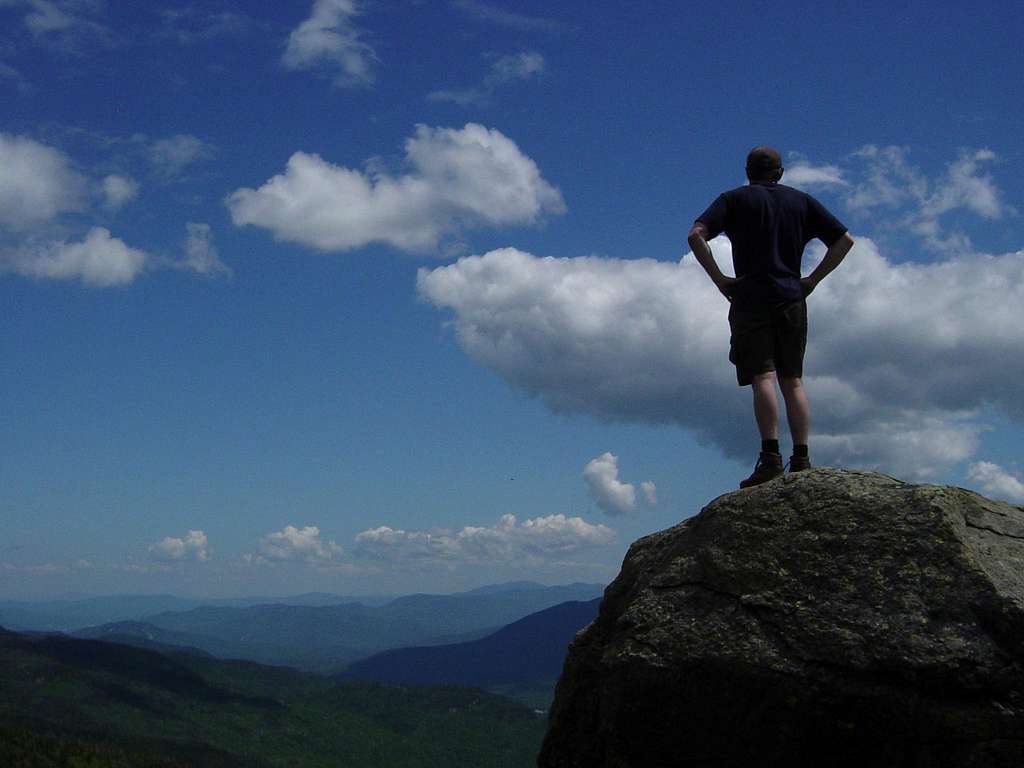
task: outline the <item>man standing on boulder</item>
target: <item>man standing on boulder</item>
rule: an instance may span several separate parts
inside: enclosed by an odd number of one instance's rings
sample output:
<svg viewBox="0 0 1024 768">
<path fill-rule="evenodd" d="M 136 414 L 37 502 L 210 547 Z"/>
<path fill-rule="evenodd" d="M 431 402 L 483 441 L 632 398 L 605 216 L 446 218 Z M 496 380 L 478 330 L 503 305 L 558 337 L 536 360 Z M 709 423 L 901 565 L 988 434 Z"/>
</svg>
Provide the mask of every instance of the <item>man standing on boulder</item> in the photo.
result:
<svg viewBox="0 0 1024 768">
<path fill-rule="evenodd" d="M 778 477 L 785 472 L 778 440 L 779 419 L 776 382 L 782 390 L 794 450 L 789 466 L 791 472 L 810 468 L 808 445 L 811 412 L 802 381 L 807 325 L 806 296 L 841 263 L 854 243 L 846 228 L 822 204 L 808 194 L 779 183 L 784 171 L 779 153 L 771 147 L 755 147 L 747 156 L 746 171 L 749 184 L 723 193 L 696 219 L 687 240 L 696 258 L 723 295 L 730 301 L 729 319 L 731 334 L 729 360 L 735 364 L 739 386 L 752 385 L 754 413 L 762 441 L 760 454 L 753 473 L 739 484 L 744 489 Z M 736 278 L 724 276 L 715 262 L 707 241 L 724 232 L 731 241 Z M 801 278 L 801 261 L 805 245 L 816 237 L 828 247 L 825 257 L 809 276 Z"/>
</svg>

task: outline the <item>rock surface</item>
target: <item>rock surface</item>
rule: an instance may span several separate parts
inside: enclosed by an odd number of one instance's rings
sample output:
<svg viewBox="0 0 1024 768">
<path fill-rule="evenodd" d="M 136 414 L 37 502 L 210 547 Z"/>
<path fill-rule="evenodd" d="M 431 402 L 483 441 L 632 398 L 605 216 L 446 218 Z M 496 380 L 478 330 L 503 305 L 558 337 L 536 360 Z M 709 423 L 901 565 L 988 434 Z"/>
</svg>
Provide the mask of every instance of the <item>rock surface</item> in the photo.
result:
<svg viewBox="0 0 1024 768">
<path fill-rule="evenodd" d="M 606 590 L 598 618 L 573 641 L 558 685 L 539 765 L 543 768 L 666 768 L 670 766 L 829 766 L 943 768 L 1024 767 L 1024 509 L 951 487 L 911 485 L 883 475 L 818 468 L 718 498 L 690 520 L 634 542 L 615 581 Z"/>
</svg>

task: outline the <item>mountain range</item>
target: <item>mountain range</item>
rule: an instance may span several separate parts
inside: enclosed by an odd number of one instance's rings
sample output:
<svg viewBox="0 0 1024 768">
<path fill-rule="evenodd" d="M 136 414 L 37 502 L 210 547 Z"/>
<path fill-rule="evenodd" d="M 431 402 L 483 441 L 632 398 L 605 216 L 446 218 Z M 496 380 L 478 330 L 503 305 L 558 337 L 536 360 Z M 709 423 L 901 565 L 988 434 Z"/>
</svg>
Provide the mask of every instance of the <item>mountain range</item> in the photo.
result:
<svg viewBox="0 0 1024 768">
<path fill-rule="evenodd" d="M 440 646 L 403 648 L 386 651 L 353 663 L 338 678 L 348 680 L 373 680 L 381 682 L 408 684 L 455 684 L 479 687 L 547 707 L 564 662 L 568 646 L 575 634 L 597 617 L 600 598 L 587 601 L 570 601 L 539 611 L 512 623 L 481 639 Z"/>
<path fill-rule="evenodd" d="M 195 649 L 222 658 L 246 659 L 325 673 L 339 672 L 352 662 L 393 648 L 459 643 L 478 639 L 531 614 L 563 602 L 591 600 L 602 593 L 603 585 L 579 583 L 561 586 L 546 586 L 529 582 L 512 582 L 449 595 L 407 595 L 376 606 L 353 601 L 326 605 L 279 603 L 238 606 L 213 604 L 147 614 L 139 609 L 165 604 L 167 597 L 128 597 L 120 605 L 111 597 L 106 607 L 123 611 L 132 606 L 138 610 L 126 619 L 74 630 L 73 635 L 85 639 L 111 639 L 149 647 L 169 645 Z M 29 627 L 14 625 L 19 629 L 49 630 L 54 619 L 65 624 L 69 621 L 51 613 L 51 621 Z M 0 622 L 8 614 L 6 610 L 0 613 Z"/>
<path fill-rule="evenodd" d="M 346 596 L 329 593 L 314 592 L 284 597 L 208 598 L 192 598 L 161 594 L 152 595 L 138 594 L 81 597 L 38 601 L 0 600 L 0 625 L 16 630 L 49 631 L 66 632 L 85 627 L 130 620 L 164 612 L 181 612 L 204 606 L 239 608 L 267 604 L 307 606 L 322 606 L 346 603 L 360 603 L 366 605 L 382 605 L 396 596 Z"/>
</svg>

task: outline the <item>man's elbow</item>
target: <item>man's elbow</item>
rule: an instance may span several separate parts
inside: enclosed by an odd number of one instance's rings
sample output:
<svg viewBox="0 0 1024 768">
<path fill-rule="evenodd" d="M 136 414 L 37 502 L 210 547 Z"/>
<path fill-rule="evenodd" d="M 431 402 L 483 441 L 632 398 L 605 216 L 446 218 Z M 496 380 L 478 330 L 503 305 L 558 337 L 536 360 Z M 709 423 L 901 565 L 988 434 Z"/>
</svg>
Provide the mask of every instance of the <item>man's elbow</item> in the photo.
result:
<svg viewBox="0 0 1024 768">
<path fill-rule="evenodd" d="M 706 242 L 706 238 L 707 232 L 705 227 L 701 224 L 697 222 L 691 229 L 688 235 L 688 243 L 692 250 L 693 249 L 702 242 Z"/>
<path fill-rule="evenodd" d="M 830 244 L 826 254 L 838 263 L 843 260 L 854 244 L 854 240 L 848 231 Z"/>
</svg>

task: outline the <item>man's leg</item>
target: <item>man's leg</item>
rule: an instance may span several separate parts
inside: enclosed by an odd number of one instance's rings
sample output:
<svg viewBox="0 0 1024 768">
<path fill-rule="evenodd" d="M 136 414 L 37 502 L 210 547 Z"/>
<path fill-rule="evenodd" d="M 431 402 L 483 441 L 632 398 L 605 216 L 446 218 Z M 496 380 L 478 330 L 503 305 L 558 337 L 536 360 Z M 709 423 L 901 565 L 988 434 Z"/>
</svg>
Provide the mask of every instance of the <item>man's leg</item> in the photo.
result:
<svg viewBox="0 0 1024 768">
<path fill-rule="evenodd" d="M 794 448 L 789 468 L 791 472 L 810 469 L 807 446 L 810 428 L 810 408 L 802 380 L 804 354 L 806 347 L 807 323 L 807 309 L 805 300 L 782 306 L 777 314 L 775 358 L 781 388 L 786 405 L 787 417 Z"/>
<path fill-rule="evenodd" d="M 751 382 L 753 397 L 753 405 L 755 417 L 762 440 L 777 440 L 779 415 L 776 387 L 776 375 L 773 371 L 752 376 Z"/>
<path fill-rule="evenodd" d="M 787 418 L 794 447 L 793 456 L 790 463 L 790 471 L 799 471 L 810 468 L 808 453 L 808 445 L 810 426 L 810 405 L 800 377 L 780 379 L 780 385 L 786 405 Z"/>
<path fill-rule="evenodd" d="M 784 470 L 782 460 L 778 447 L 778 422 L 779 414 L 776 387 L 776 375 L 774 371 L 755 375 L 751 378 L 754 412 L 762 440 L 762 450 L 753 473 L 739 484 L 742 489 L 758 485 L 781 475 Z"/>
<path fill-rule="evenodd" d="M 810 407 L 801 378 L 780 378 L 780 385 L 786 405 L 787 418 L 794 445 L 808 445 L 810 422 Z"/>
</svg>

